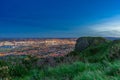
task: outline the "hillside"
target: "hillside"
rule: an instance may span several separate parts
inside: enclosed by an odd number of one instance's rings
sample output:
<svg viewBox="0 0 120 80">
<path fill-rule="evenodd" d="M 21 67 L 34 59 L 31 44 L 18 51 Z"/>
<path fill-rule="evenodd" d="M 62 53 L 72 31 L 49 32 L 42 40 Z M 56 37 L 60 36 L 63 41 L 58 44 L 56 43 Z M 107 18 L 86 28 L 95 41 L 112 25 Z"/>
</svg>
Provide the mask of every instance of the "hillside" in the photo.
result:
<svg viewBox="0 0 120 80">
<path fill-rule="evenodd" d="M 75 47 L 75 51 L 70 54 L 73 55 L 71 54 L 75 55 L 75 53 L 78 57 L 78 54 L 80 58 L 85 61 L 94 61 L 107 60 L 112 61 L 110 60 L 120 59 L 120 40 L 113 40 L 113 41 L 105 39 L 106 38 L 98 37 L 82 37 L 78 39 L 77 42 L 76 46 Z"/>
<path fill-rule="evenodd" d="M 116 40 L 112 41 L 101 37 L 82 37 L 78 39 L 76 44 L 75 46 L 75 50 L 64 56 L 57 57 L 53 57 L 39 58 L 36 56 L 31 55 L 27 56 L 20 57 L 8 57 L 5 61 L 4 59 L 0 60 L 0 79 L 5 80 L 120 80 L 120 59 L 120 40 Z"/>
</svg>

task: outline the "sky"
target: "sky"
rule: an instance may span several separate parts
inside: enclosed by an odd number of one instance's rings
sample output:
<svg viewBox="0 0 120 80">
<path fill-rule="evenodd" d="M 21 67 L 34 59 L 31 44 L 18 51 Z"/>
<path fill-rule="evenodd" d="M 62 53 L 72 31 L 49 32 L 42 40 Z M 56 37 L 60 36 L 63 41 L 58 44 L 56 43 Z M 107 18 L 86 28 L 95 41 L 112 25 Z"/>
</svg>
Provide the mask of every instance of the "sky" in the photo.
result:
<svg viewBox="0 0 120 80">
<path fill-rule="evenodd" d="M 0 38 L 27 38 L 31 37 L 40 38 L 63 38 L 87 36 L 95 36 L 114 37 L 120 37 L 120 0 L 0 0 Z"/>
</svg>

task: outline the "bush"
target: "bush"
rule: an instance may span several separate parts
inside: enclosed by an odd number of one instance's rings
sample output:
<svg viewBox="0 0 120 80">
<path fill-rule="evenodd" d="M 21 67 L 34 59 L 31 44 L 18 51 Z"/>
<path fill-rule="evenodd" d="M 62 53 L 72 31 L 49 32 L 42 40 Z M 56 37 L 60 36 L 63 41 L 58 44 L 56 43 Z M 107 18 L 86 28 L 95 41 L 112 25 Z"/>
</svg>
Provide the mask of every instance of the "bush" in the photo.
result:
<svg viewBox="0 0 120 80">
<path fill-rule="evenodd" d="M 0 68 L 0 80 L 2 79 L 6 79 L 10 78 L 9 71 L 9 70 L 8 66 L 3 66 L 1 67 Z"/>
<path fill-rule="evenodd" d="M 113 63 L 109 64 L 108 68 L 106 70 L 107 75 L 112 76 L 119 76 L 120 74 L 120 61 L 114 61 Z"/>
<path fill-rule="evenodd" d="M 12 77 L 21 77 L 25 75 L 27 75 L 25 74 L 29 71 L 28 70 L 23 64 L 18 64 L 10 66 L 10 68 L 9 72 Z"/>
</svg>

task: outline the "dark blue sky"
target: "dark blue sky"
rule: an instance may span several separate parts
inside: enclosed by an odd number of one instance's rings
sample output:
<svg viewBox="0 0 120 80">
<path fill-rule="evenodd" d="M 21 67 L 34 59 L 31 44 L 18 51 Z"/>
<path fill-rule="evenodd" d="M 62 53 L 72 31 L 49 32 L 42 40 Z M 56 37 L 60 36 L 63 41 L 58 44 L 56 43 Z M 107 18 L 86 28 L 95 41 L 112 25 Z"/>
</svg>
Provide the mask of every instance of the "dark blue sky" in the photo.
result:
<svg viewBox="0 0 120 80">
<path fill-rule="evenodd" d="M 104 25 L 103 28 L 98 28 L 102 25 L 103 25 L 107 24 L 104 22 L 108 22 L 110 26 L 111 21 L 114 20 L 114 22 L 119 22 L 116 16 L 118 16 L 119 18 L 120 12 L 120 0 L 0 0 L 0 37 L 71 37 L 90 36 L 88 35 L 95 36 L 108 36 L 112 34 L 114 37 L 114 35 L 118 35 L 120 32 L 119 30 L 117 34 L 115 34 L 109 30 L 114 31 L 120 28 L 118 25 L 115 29 L 115 30 L 110 27 L 112 29 L 106 28 L 105 29 L 108 29 L 104 31 Z M 115 25 L 118 23 L 112 23 Z M 100 31 L 97 29 L 101 29 Z"/>
</svg>

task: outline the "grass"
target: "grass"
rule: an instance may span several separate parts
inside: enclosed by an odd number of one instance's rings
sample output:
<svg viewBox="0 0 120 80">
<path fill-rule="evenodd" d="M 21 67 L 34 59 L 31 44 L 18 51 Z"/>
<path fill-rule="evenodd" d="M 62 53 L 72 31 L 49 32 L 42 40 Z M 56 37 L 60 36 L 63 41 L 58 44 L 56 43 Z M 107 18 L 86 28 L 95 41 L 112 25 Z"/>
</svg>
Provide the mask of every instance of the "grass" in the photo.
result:
<svg viewBox="0 0 120 80">
<path fill-rule="evenodd" d="M 119 78 L 120 73 L 117 71 L 119 66 L 118 63 L 120 63 L 119 59 L 118 61 L 112 62 L 114 63 L 107 62 L 107 64 L 103 63 L 90 63 L 76 62 L 72 64 L 66 64 L 54 67 L 55 68 L 51 67 L 46 68 L 48 69 L 42 70 L 38 69 L 30 70 L 29 74 L 24 76 L 23 77 L 18 79 L 19 78 L 13 79 L 16 80 L 120 80 L 120 76 Z"/>
<path fill-rule="evenodd" d="M 115 61 L 110 62 L 106 61 L 94 63 L 89 63 L 91 62 L 86 63 L 79 61 L 74 62 L 71 64 L 72 63 L 64 64 L 64 63 L 54 67 L 50 67 L 42 68 L 33 67 L 27 68 L 29 67 L 25 65 L 27 64 L 18 65 L 21 63 L 14 65 L 9 65 L 12 63 L 6 63 L 3 61 L 0 62 L 5 64 L 1 65 L 0 70 L 0 75 L 1 79 L 7 79 L 8 77 L 8 80 L 120 80 L 120 76 L 119 78 L 120 72 L 120 60 L 117 60 Z"/>
</svg>

